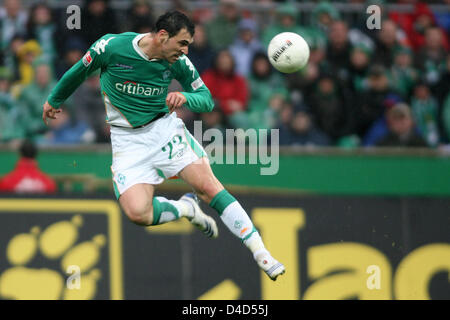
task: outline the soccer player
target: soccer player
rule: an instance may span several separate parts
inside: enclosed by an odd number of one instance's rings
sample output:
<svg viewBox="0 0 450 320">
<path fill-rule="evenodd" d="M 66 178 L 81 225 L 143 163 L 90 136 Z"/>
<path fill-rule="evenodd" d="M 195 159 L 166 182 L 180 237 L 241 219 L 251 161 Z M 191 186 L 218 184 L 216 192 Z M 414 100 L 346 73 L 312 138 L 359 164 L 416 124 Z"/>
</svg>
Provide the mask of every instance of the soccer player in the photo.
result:
<svg viewBox="0 0 450 320">
<path fill-rule="evenodd" d="M 161 15 L 156 22 L 156 31 L 145 34 L 127 32 L 119 34 L 106 34 L 92 45 L 82 59 L 67 71 L 52 91 L 43 107 L 43 121 L 48 124 L 48 118 L 55 119 L 61 105 L 92 72 L 101 69 L 101 89 L 106 109 L 106 120 L 111 126 L 111 138 L 113 157 L 111 168 L 115 193 L 127 217 L 136 224 L 147 226 L 161 224 L 185 217 L 210 238 L 218 237 L 218 230 L 214 219 L 204 213 L 201 209 L 194 194 L 185 194 L 178 200 L 170 200 L 160 196 L 154 196 L 154 186 L 173 176 L 178 176 L 193 188 L 199 197 L 217 211 L 224 225 L 250 249 L 259 267 L 274 281 L 286 268 L 271 256 L 246 212 L 239 203 L 223 186 L 213 174 L 204 149 L 187 130 L 182 120 L 176 117 L 174 110 L 183 106 L 194 112 L 210 112 L 214 105 L 209 89 L 205 86 L 196 69 L 187 57 L 188 47 L 193 41 L 194 25 L 184 14 L 174 11 Z M 168 87 L 174 77 L 178 80 L 185 91 L 168 93 Z"/>
</svg>

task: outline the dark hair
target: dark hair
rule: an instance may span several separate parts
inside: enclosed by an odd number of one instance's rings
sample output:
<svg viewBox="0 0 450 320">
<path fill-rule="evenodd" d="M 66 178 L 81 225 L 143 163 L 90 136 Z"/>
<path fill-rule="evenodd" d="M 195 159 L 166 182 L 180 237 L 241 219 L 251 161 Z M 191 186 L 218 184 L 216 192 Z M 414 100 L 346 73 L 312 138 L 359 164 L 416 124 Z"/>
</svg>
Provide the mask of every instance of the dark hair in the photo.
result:
<svg viewBox="0 0 450 320">
<path fill-rule="evenodd" d="M 212 65 L 212 69 L 216 71 L 218 71 L 219 67 L 219 59 L 222 54 L 226 54 L 227 55 L 231 58 L 232 62 L 232 67 L 230 73 L 230 75 L 235 73 L 236 63 L 234 58 L 230 51 L 227 49 L 221 49 L 221 50 L 217 52 L 213 60 Z"/>
<path fill-rule="evenodd" d="M 270 76 L 272 74 L 273 70 L 273 69 L 272 65 L 271 65 L 266 53 L 262 51 L 258 51 L 253 55 L 251 65 L 251 73 L 259 78 L 266 78 Z M 259 60 L 264 60 L 268 66 L 268 69 L 266 74 L 265 74 L 261 77 L 261 75 L 257 74 L 256 67 L 256 61 L 258 61 Z"/>
<path fill-rule="evenodd" d="M 44 8 L 49 11 L 50 18 L 49 16 L 49 21 L 51 24 L 54 20 L 54 14 L 53 9 L 45 2 L 43 0 L 32 5 L 32 7 L 30 8 L 28 21 L 26 27 L 26 33 L 27 31 L 26 38 L 29 39 L 34 39 L 37 37 L 36 32 L 37 27 L 35 19 L 35 15 L 36 11 L 40 8 Z"/>
<path fill-rule="evenodd" d="M 24 140 L 20 147 L 20 153 L 22 157 L 33 159 L 36 157 L 38 150 L 37 152 L 37 148 L 35 145 L 32 141 L 27 139 L 28 140 Z"/>
<path fill-rule="evenodd" d="M 163 29 L 167 31 L 170 37 L 177 35 L 181 29 L 186 28 L 192 37 L 195 32 L 195 27 L 192 21 L 184 14 L 178 11 L 171 11 L 164 14 L 159 17 L 156 23 L 156 30 L 157 32 Z"/>
</svg>

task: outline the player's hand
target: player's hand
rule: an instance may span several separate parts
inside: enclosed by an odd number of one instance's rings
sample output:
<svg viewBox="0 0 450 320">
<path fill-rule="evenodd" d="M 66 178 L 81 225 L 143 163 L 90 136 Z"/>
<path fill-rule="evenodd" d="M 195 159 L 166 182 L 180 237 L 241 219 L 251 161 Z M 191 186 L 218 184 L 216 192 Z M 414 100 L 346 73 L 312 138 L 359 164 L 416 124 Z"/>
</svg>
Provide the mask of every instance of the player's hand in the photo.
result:
<svg viewBox="0 0 450 320">
<path fill-rule="evenodd" d="M 48 125 L 48 118 L 55 119 L 56 119 L 56 114 L 61 112 L 61 109 L 56 109 L 54 108 L 46 101 L 43 107 L 43 111 L 42 118 L 45 124 Z"/>
<path fill-rule="evenodd" d="M 166 105 L 168 106 L 170 114 L 171 113 L 176 109 L 179 108 L 184 105 L 187 101 L 186 97 L 181 93 L 179 92 L 172 92 L 168 94 L 166 100 Z"/>
</svg>

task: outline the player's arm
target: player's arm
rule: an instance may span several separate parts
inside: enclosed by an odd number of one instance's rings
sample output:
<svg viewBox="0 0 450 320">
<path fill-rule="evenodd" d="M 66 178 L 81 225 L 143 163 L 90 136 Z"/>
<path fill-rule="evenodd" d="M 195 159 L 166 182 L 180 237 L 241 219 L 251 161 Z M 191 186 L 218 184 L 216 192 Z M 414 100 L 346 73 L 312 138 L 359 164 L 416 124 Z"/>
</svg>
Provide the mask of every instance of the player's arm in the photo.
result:
<svg viewBox="0 0 450 320">
<path fill-rule="evenodd" d="M 53 89 L 43 107 L 43 115 L 42 115 L 44 123 L 48 124 L 48 118 L 55 119 L 56 114 L 60 112 L 60 106 L 85 80 L 90 75 L 99 68 L 106 66 L 106 62 L 109 55 L 107 48 L 109 41 L 107 40 L 114 37 L 110 35 L 106 35 L 94 43 L 88 50 L 81 60 L 74 65 L 66 72 Z"/>
<path fill-rule="evenodd" d="M 170 111 L 184 104 L 189 110 L 199 113 L 212 111 L 214 107 L 214 103 L 210 91 L 203 82 L 194 66 L 186 56 L 182 56 L 175 67 L 175 78 L 179 81 L 182 86 L 184 91 L 169 94 L 167 100 L 167 104 L 169 107 Z M 172 99 L 176 103 L 172 104 Z M 174 108 L 170 106 L 174 104 Z"/>
</svg>

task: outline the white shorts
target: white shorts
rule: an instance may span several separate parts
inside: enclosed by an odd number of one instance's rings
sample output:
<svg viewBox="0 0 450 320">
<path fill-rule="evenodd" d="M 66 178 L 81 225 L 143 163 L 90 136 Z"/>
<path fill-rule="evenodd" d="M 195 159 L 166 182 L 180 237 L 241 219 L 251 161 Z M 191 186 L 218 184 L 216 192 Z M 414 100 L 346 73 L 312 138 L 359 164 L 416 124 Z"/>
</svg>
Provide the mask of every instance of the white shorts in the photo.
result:
<svg viewBox="0 0 450 320">
<path fill-rule="evenodd" d="M 111 168 L 112 172 L 114 189 L 117 199 L 129 188 L 134 185 L 139 183 L 156 184 L 161 184 L 164 180 L 177 175 L 180 171 L 188 165 L 206 155 L 203 148 L 189 132 L 181 119 L 177 118 L 176 113 L 168 114 L 144 127 L 135 129 L 131 128 L 111 126 L 111 133 L 112 151 L 113 155 Z"/>
</svg>

